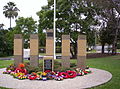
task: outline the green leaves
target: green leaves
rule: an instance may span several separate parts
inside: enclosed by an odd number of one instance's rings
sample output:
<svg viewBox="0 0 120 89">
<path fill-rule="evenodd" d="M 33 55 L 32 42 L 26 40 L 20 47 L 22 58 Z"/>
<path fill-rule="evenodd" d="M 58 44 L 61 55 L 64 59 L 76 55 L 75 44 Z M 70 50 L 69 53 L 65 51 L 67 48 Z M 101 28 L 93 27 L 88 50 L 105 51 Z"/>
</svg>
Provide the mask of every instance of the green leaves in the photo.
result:
<svg viewBox="0 0 120 89">
<path fill-rule="evenodd" d="M 90 26 L 94 24 L 95 24 L 95 20 L 94 18 L 95 14 L 94 9 L 92 4 L 87 2 L 86 0 L 57 0 L 56 3 L 56 17 L 57 21 L 56 22 L 57 42 L 60 42 L 61 38 L 61 35 L 64 34 L 70 34 L 72 40 L 71 41 L 71 45 L 72 43 L 75 49 L 77 42 L 77 38 L 79 34 L 84 32 L 88 35 L 93 36 L 93 34 L 90 34 Z M 53 5 L 53 0 L 48 0 L 48 5 L 41 8 L 43 9 L 36 14 L 39 16 L 39 32 L 42 32 L 39 34 L 43 34 L 43 31 L 47 29 L 53 29 L 53 9 L 54 3 Z M 91 41 L 91 39 L 89 38 L 86 40 Z M 90 43 L 90 44 L 94 42 L 92 39 L 92 42 L 87 42 Z M 76 51 L 76 50 L 77 49 L 73 50 Z M 84 19 L 83 17 L 84 15 Z M 76 53 L 75 51 L 74 53 Z"/>
<path fill-rule="evenodd" d="M 36 21 L 33 21 L 35 20 L 31 17 L 23 18 L 25 17 L 19 17 L 16 21 L 16 25 L 14 29 L 14 32 L 18 34 L 23 34 L 23 36 L 25 40 L 24 39 L 25 45 L 24 44 L 25 48 L 28 48 L 29 46 L 28 42 L 29 40 L 30 34 L 31 34 L 39 32 L 37 30 L 37 26 Z"/>
</svg>

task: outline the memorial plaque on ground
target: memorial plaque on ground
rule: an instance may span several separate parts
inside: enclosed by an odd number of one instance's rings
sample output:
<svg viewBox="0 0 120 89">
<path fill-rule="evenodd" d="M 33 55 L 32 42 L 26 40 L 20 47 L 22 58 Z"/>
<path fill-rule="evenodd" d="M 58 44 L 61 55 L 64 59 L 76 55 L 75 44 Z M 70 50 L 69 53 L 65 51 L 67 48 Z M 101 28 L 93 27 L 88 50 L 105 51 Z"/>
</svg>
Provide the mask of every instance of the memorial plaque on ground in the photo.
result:
<svg viewBox="0 0 120 89">
<path fill-rule="evenodd" d="M 46 59 L 48 60 L 44 60 L 44 71 L 48 70 L 52 71 L 52 59 Z"/>
</svg>

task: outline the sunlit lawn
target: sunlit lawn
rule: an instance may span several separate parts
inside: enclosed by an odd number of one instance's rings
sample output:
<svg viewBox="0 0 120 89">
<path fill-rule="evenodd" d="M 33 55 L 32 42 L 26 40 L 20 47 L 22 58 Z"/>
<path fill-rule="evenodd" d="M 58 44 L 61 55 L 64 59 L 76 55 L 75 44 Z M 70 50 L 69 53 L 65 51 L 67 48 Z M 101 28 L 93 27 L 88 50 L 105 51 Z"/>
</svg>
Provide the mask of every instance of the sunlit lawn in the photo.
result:
<svg viewBox="0 0 120 89">
<path fill-rule="evenodd" d="M 103 85 L 101 85 L 90 89 L 120 89 L 120 56 L 112 56 L 110 57 L 100 58 L 88 59 L 87 61 L 87 65 L 93 68 L 103 69 L 108 71 L 112 73 L 113 77 L 112 77 L 111 81 L 110 81 L 107 83 Z M 6 67 L 10 64 L 13 63 L 13 60 L 7 60 L 9 61 L 5 60 L 7 61 L 1 60 L 0 61 L 0 68 L 2 68 Z M 71 63 L 76 63 L 76 60 L 71 60 Z M 5 88 L 4 88 L 0 87 L 0 89 L 7 89 Z M 59 59 L 56 60 L 61 61 Z"/>
</svg>

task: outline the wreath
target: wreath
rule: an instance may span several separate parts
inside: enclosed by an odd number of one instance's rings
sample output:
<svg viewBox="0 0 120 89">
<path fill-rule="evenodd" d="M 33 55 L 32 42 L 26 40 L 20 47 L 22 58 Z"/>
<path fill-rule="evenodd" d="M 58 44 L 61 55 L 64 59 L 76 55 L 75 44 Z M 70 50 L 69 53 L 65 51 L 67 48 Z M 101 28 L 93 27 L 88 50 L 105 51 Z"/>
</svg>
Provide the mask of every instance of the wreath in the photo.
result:
<svg viewBox="0 0 120 89">
<path fill-rule="evenodd" d="M 68 73 L 64 72 L 61 72 L 57 75 L 62 76 L 63 76 L 63 78 L 67 79 L 68 77 Z"/>
<path fill-rule="evenodd" d="M 36 73 L 33 73 L 27 77 L 29 78 L 27 79 L 34 80 L 37 78 L 37 74 Z"/>
<path fill-rule="evenodd" d="M 77 76 L 77 73 L 74 71 L 67 71 L 68 77 L 69 78 L 73 78 Z"/>
</svg>

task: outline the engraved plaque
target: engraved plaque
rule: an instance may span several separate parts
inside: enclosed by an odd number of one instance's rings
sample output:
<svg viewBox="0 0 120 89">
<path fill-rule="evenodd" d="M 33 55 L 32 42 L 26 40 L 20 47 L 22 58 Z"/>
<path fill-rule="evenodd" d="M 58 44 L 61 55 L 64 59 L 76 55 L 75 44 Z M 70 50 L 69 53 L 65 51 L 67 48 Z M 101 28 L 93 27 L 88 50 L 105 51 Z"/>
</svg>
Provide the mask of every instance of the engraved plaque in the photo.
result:
<svg viewBox="0 0 120 89">
<path fill-rule="evenodd" d="M 48 60 L 44 60 L 44 71 L 48 70 L 52 71 L 52 59 L 46 59 Z"/>
</svg>

